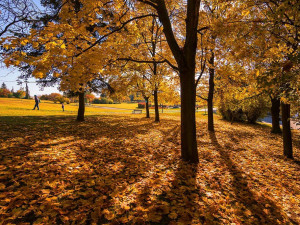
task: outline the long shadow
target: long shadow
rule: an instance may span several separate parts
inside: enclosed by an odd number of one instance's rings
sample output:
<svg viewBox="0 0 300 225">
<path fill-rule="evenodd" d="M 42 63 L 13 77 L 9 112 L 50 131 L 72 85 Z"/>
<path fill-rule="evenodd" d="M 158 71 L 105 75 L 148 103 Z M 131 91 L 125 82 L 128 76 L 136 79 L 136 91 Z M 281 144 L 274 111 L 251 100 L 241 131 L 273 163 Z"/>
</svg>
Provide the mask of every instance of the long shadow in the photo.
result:
<svg viewBox="0 0 300 225">
<path fill-rule="evenodd" d="M 197 171 L 197 165 L 192 164 L 182 161 L 182 159 L 178 157 L 178 150 L 174 149 L 175 146 L 180 146 L 178 142 L 178 136 L 180 132 L 180 125 L 176 125 L 167 131 L 163 131 L 163 135 L 164 137 L 160 144 L 171 144 L 174 153 L 172 155 L 177 158 L 168 161 L 164 160 L 155 163 L 157 168 L 161 165 L 166 166 L 164 171 L 159 171 L 161 172 L 150 179 L 149 184 L 145 185 L 143 189 L 139 193 L 137 200 L 143 207 L 148 209 L 147 213 L 144 213 L 149 220 L 150 224 L 165 225 L 172 223 L 172 222 L 184 224 L 201 224 L 205 222 L 205 218 L 203 209 L 199 207 L 197 202 L 200 190 L 196 183 Z M 158 194 L 157 198 L 151 199 L 152 192 L 157 192 Z M 175 173 L 171 172 L 172 176 L 168 178 L 169 170 L 173 171 L 175 166 Z"/>
<path fill-rule="evenodd" d="M 95 117 L 88 117 L 85 123 L 74 123 L 73 118 L 59 117 L 50 117 L 30 118 L 24 122 L 25 118 L 16 118 L 4 123 L 11 123 L 7 130 L 0 130 L 4 135 L 6 142 L 10 141 L 12 133 L 17 137 L 22 137 L 25 133 L 30 144 L 16 143 L 6 154 L 0 151 L 0 157 L 5 159 L 5 169 L 6 177 L 12 180 L 5 180 L 5 187 L 10 194 L 6 197 L 12 198 L 12 202 L 18 202 L 17 206 L 28 207 L 28 201 L 33 201 L 36 208 L 9 221 L 13 223 L 33 222 L 37 219 L 41 219 L 37 210 L 42 205 L 50 209 L 46 212 L 53 216 L 57 215 L 56 223 L 62 223 L 62 217 L 57 214 L 62 211 L 64 215 L 75 221 L 80 221 L 80 218 L 76 218 L 76 214 L 82 213 L 83 201 L 89 201 L 89 205 L 84 209 L 86 220 L 91 222 L 90 216 L 99 207 L 109 208 L 114 206 L 112 192 L 121 192 L 131 181 L 136 182 L 141 179 L 153 166 L 153 162 L 148 162 L 144 160 L 143 146 L 137 146 L 133 139 L 137 133 L 146 134 L 154 125 L 152 121 L 144 119 L 104 116 L 99 120 Z M 49 138 L 59 139 L 65 137 L 72 137 L 72 140 L 61 141 L 59 144 L 69 145 L 72 149 L 73 156 L 64 155 L 68 164 L 64 164 L 52 158 L 39 160 L 39 157 L 29 157 L 28 154 L 45 150 L 43 154 L 51 154 L 51 147 L 58 147 L 58 143 L 40 144 L 34 142 L 39 141 L 43 142 L 47 133 L 53 134 Z M 86 146 L 99 138 L 110 138 L 110 146 L 102 145 L 99 150 Z M 164 152 L 153 152 L 154 164 L 166 164 Z M 80 140 L 83 144 L 82 148 L 73 148 L 72 144 L 73 140 Z M 46 200 L 47 196 L 60 196 L 55 204 Z M 133 138 L 132 144 L 124 146 L 125 138 Z M 97 222 L 100 224 L 109 222 L 103 215 Z M 100 207 L 97 203 L 99 196 L 107 196 L 101 202 Z M 14 196 L 13 192 L 23 192 L 18 196 Z M 31 144 L 36 144 L 36 149 L 31 148 Z M 14 203 L 6 203 L 6 207 Z M 140 148 L 137 152 L 136 146 Z M 116 168 L 120 164 L 120 169 Z M 17 162 L 21 164 L 14 165 Z M 113 137 L 109 136 L 113 133 Z"/>
<path fill-rule="evenodd" d="M 28 135 L 29 145 L 19 143 L 9 148 L 10 161 L 6 161 L 3 165 L 9 165 L 27 160 L 26 156 L 30 153 L 35 153 L 36 149 L 32 149 L 30 145 L 35 143 L 35 139 L 43 143 L 36 146 L 38 150 L 45 150 L 45 154 L 51 154 L 51 148 L 60 147 L 55 143 L 44 144 L 45 134 L 51 133 L 57 141 L 61 138 L 72 137 L 72 139 L 58 142 L 69 147 L 62 147 L 66 154 L 57 160 L 52 158 L 45 159 L 39 164 L 39 157 L 32 158 L 27 167 L 18 167 L 18 164 L 10 168 L 12 180 L 10 184 L 5 180 L 6 187 L 9 191 L 7 198 L 13 198 L 12 193 L 21 192 L 21 195 L 14 198 L 13 202 L 5 203 L 5 207 L 15 203 L 15 208 L 26 207 L 36 207 L 30 211 L 16 219 L 8 222 L 15 223 L 33 222 L 41 217 L 38 210 L 42 206 L 48 209 L 44 214 L 53 220 L 47 223 L 58 224 L 66 223 L 65 217 L 69 218 L 68 223 L 79 223 L 85 219 L 87 224 L 95 222 L 92 218 L 94 214 L 101 215 L 95 223 L 102 224 L 111 222 L 102 213 L 103 209 L 114 209 L 118 205 L 113 201 L 119 198 L 118 194 L 126 195 L 132 193 L 127 188 L 136 184 L 144 184 L 143 182 L 150 178 L 149 185 L 145 185 L 137 194 L 136 205 L 130 205 L 135 211 L 137 205 L 143 206 L 150 211 L 135 215 L 143 222 L 144 214 L 150 218 L 151 224 L 166 224 L 177 221 L 187 224 L 199 222 L 209 224 L 205 217 L 205 212 L 211 206 L 205 205 L 203 210 L 196 201 L 202 191 L 197 185 L 196 179 L 197 167 L 188 165 L 180 160 L 178 154 L 179 149 L 173 148 L 179 146 L 178 138 L 180 126 L 174 124 L 174 120 L 164 120 L 160 126 L 147 119 L 143 118 L 131 118 L 120 116 L 102 116 L 98 117 L 87 117 L 84 123 L 74 123 L 74 117 L 53 117 L 27 118 L 31 121 L 23 121 L 25 118 L 15 120 L 11 117 L 11 122 L 3 122 L 12 125 L 0 131 L 6 141 L 9 142 L 13 132 L 17 138 Z M 250 189 L 245 175 L 232 160 L 229 153 L 218 142 L 215 134 L 211 133 L 209 138 L 219 152 L 223 162 L 228 168 L 233 178 L 232 187 L 236 196 L 236 201 L 243 206 L 238 212 L 247 224 L 277 224 L 284 220 L 283 212 L 269 199 L 261 197 Z M 151 148 L 146 142 L 137 143 L 136 134 L 147 135 L 152 128 L 158 129 L 162 135 L 159 143 Z M 169 170 L 173 171 L 175 165 L 176 171 L 168 181 L 164 180 Z M 155 186 L 159 189 L 157 198 L 152 199 Z M 0 151 L 0 159 L 8 159 L 7 155 Z M 117 215 L 114 221 L 118 221 L 126 213 Z M 52 196 L 59 198 L 50 202 L 46 199 Z M 168 123 L 169 129 L 163 129 L 163 123 Z M 251 211 L 252 217 L 245 213 L 245 209 Z M 73 139 L 80 142 L 81 144 L 73 143 Z M 153 169 L 152 177 L 147 174 Z M 124 141 L 130 139 L 130 144 Z M 0 220 L 6 217 L 0 215 Z M 59 160 L 66 161 L 62 164 Z M 267 211 L 265 205 L 269 205 Z M 12 212 L 8 211 L 7 216 Z M 105 142 L 105 138 L 110 141 Z M 212 155 L 210 160 L 214 160 Z M 281 221 L 277 222 L 278 217 Z"/>
<path fill-rule="evenodd" d="M 146 214 L 151 224 L 164 225 L 170 224 L 172 222 L 183 224 L 202 224 L 205 220 L 205 219 L 199 206 L 196 201 L 199 193 L 199 189 L 196 184 L 197 165 L 191 165 L 179 159 L 176 170 L 175 175 L 172 180 L 168 182 L 161 177 L 153 178 L 150 185 L 144 187 L 139 194 L 137 202 L 143 203 L 143 207 L 147 208 L 148 210 Z M 154 192 L 153 187 L 159 187 L 161 190 L 157 190 L 159 194 L 155 200 L 150 200 L 150 194 Z"/>
<path fill-rule="evenodd" d="M 238 167 L 233 161 L 230 156 L 229 152 L 220 145 L 216 137 L 214 132 L 210 132 L 209 135 L 212 142 L 219 153 L 221 158 L 223 162 L 227 167 L 233 179 L 232 184 L 232 188 L 235 194 L 235 199 L 243 206 L 237 212 L 243 219 L 246 224 L 282 224 L 286 217 L 280 208 L 271 200 L 258 195 L 249 188 L 248 183 L 246 176 Z M 289 218 L 289 222 L 293 224 L 297 224 L 298 223 Z M 246 213 L 246 209 L 250 211 L 252 216 L 250 218 L 248 213 Z"/>
</svg>

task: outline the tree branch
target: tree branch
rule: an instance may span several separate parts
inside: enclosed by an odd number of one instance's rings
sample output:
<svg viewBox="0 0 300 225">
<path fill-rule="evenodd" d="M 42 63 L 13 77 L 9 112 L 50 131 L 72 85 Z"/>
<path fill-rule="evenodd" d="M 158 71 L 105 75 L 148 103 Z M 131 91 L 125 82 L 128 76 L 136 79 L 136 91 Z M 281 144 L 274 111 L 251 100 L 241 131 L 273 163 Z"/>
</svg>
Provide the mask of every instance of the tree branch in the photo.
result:
<svg viewBox="0 0 300 225">
<path fill-rule="evenodd" d="M 130 57 L 126 58 L 118 58 L 117 60 L 129 61 L 139 63 L 144 63 L 149 64 L 158 63 L 156 64 L 166 63 L 175 70 L 178 70 L 178 67 L 177 67 L 170 62 L 170 61 L 166 59 L 158 61 L 152 60 L 142 60 L 134 59 Z"/>
<path fill-rule="evenodd" d="M 208 101 L 208 99 L 203 97 L 202 96 L 198 94 L 199 95 L 195 95 L 198 97 L 202 99 L 203 100 Z"/>
<path fill-rule="evenodd" d="M 206 27 L 203 27 L 197 30 L 197 32 L 201 34 L 201 31 L 206 30 L 211 28 L 208 26 L 204 26 Z"/>
<path fill-rule="evenodd" d="M 206 64 L 206 60 L 205 58 L 204 63 L 201 70 L 199 77 L 198 76 L 196 83 L 195 84 L 196 88 L 204 72 Z"/>
<path fill-rule="evenodd" d="M 77 57 L 84 53 L 85 52 L 92 48 L 98 44 L 103 40 L 109 36 L 121 30 L 129 23 L 135 20 L 140 19 L 151 16 L 151 17 L 156 16 L 158 15 L 152 14 L 148 14 L 146 15 L 138 16 L 130 19 L 123 23 L 122 24 L 121 26 L 108 33 L 104 35 L 92 44 L 90 46 L 79 53 L 73 56 L 73 57 Z"/>
</svg>

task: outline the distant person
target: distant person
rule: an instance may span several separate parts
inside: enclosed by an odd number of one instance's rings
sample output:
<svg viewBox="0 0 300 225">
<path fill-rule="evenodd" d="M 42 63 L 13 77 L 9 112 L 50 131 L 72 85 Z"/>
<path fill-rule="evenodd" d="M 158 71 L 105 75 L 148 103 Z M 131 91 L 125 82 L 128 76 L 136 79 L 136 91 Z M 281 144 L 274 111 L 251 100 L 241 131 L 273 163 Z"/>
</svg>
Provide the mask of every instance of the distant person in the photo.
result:
<svg viewBox="0 0 300 225">
<path fill-rule="evenodd" d="M 33 109 L 34 111 L 35 109 L 36 107 L 39 111 L 39 99 L 36 94 L 35 96 L 34 94 L 35 105 Z"/>
<path fill-rule="evenodd" d="M 62 103 L 62 109 L 64 112 L 64 103 Z"/>
</svg>

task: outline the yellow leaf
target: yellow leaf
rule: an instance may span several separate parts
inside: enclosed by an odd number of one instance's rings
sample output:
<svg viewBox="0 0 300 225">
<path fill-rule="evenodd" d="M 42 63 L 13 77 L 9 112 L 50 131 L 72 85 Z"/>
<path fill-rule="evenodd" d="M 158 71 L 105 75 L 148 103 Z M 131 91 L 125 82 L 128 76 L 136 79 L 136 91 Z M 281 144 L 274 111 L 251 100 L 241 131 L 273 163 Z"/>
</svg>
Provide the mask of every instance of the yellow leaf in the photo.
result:
<svg viewBox="0 0 300 225">
<path fill-rule="evenodd" d="M 6 188 L 6 186 L 2 183 L 0 183 L 0 190 L 2 190 Z"/>
<path fill-rule="evenodd" d="M 106 209 L 104 210 L 103 211 L 104 215 L 107 220 L 111 220 L 115 218 L 115 214 L 112 212 Z"/>
<path fill-rule="evenodd" d="M 167 216 L 171 219 L 176 219 L 178 215 L 174 212 L 171 213 Z"/>
</svg>

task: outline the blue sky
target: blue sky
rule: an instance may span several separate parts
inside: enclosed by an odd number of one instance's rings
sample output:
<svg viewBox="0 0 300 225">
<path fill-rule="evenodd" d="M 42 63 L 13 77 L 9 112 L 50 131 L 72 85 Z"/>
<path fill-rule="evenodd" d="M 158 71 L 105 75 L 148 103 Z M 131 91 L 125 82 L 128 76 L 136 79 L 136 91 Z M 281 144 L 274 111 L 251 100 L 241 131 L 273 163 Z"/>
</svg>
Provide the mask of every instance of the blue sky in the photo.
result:
<svg viewBox="0 0 300 225">
<path fill-rule="evenodd" d="M 5 66 L 0 68 L 0 82 L 2 85 L 3 81 L 7 86 L 10 91 L 13 87 L 15 91 L 20 89 L 21 87 L 25 87 L 25 84 L 19 85 L 17 83 L 17 79 L 20 74 L 20 73 L 17 69 L 13 68 L 5 68 Z M 42 90 L 41 89 L 35 82 L 36 81 L 34 78 L 30 78 L 29 81 L 28 85 L 31 97 L 32 96 L 36 94 L 37 95 L 47 94 L 54 93 L 59 93 L 58 86 L 52 87 L 47 87 Z"/>
<path fill-rule="evenodd" d="M 25 84 L 21 85 L 17 85 L 17 79 L 20 74 L 20 73 L 17 69 L 12 67 L 8 68 L 2 63 L 0 63 L 0 84 L 5 83 L 10 90 L 11 90 L 13 87 L 15 91 L 21 88 L 21 87 L 25 87 Z M 32 96 L 36 94 L 37 95 L 47 94 L 54 93 L 59 93 L 58 86 L 52 87 L 47 87 L 43 90 L 34 82 L 37 81 L 33 78 L 31 78 L 28 85 L 31 97 Z M 42 8 L 39 2 L 39 0 L 33 0 L 37 7 Z"/>
</svg>

